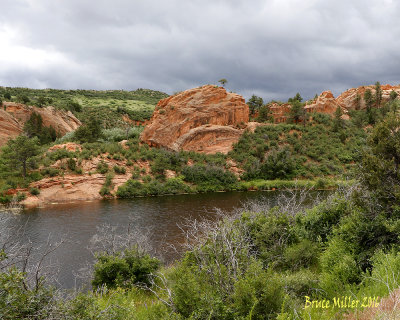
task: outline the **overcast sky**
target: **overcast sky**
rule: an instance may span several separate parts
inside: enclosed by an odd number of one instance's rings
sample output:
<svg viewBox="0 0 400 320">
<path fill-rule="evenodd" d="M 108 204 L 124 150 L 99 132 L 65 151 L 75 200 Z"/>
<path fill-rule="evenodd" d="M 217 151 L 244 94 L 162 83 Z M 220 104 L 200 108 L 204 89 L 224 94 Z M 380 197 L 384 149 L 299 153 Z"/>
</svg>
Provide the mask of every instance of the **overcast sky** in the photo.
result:
<svg viewBox="0 0 400 320">
<path fill-rule="evenodd" d="M 0 0 L 0 85 L 36 88 L 85 89 L 125 89 L 148 88 L 171 93 L 210 83 L 215 85 L 220 78 L 228 79 L 227 88 L 248 98 L 253 93 L 267 100 L 276 99 L 286 100 L 299 91 L 306 99 L 329 88 L 336 96 L 348 88 L 377 82 L 395 84 L 400 84 L 400 5 L 398 0 L 342 0 L 180 0 Z"/>
</svg>

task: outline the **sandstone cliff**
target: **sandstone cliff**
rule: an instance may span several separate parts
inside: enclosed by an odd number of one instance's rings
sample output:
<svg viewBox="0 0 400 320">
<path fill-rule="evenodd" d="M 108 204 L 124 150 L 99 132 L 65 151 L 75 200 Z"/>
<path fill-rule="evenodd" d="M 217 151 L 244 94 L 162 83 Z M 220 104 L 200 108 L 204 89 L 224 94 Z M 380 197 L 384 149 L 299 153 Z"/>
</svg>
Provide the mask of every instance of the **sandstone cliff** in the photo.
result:
<svg viewBox="0 0 400 320">
<path fill-rule="evenodd" d="M 375 88 L 374 84 L 369 86 L 363 86 L 356 88 L 352 88 L 344 92 L 336 98 L 336 102 L 346 110 L 355 110 L 359 109 L 361 110 L 366 108 L 364 98 L 364 94 L 367 89 L 370 89 L 373 95 L 375 94 Z M 390 94 L 392 90 L 398 93 L 400 97 L 400 85 L 395 86 L 387 85 L 381 85 L 382 93 L 382 104 L 386 103 L 389 99 Z"/>
<path fill-rule="evenodd" d="M 323 92 L 317 97 L 315 101 L 305 106 L 305 110 L 310 113 L 316 112 L 319 113 L 323 113 L 333 115 L 338 107 L 342 108 L 343 118 L 348 118 L 347 112 L 351 110 L 365 109 L 364 93 L 369 88 L 374 96 L 375 92 L 375 88 L 374 84 L 369 86 L 363 86 L 350 89 L 344 92 L 336 98 L 333 96 L 332 92 L 328 90 Z M 277 123 L 285 122 L 290 112 L 291 105 L 287 103 L 273 103 L 269 105 L 274 122 Z M 400 86 L 382 85 L 382 105 L 388 101 L 392 90 L 398 93 L 400 98 Z"/>
<path fill-rule="evenodd" d="M 305 106 L 305 110 L 308 112 L 317 112 L 321 113 L 334 114 L 336 110 L 340 106 L 334 97 L 331 91 L 328 90 L 323 92 L 319 95 L 315 101 L 315 102 Z"/>
<path fill-rule="evenodd" d="M 30 118 L 31 114 L 35 112 L 41 115 L 43 121 L 43 125 L 48 127 L 52 126 L 59 134 L 63 135 L 78 128 L 82 123 L 69 111 L 56 110 L 55 108 L 50 106 L 44 108 L 40 108 L 12 102 L 3 102 L 3 105 L 0 109 L 0 146 L 4 145 L 9 138 L 14 138 L 23 132 L 23 128 L 26 121 Z"/>
<path fill-rule="evenodd" d="M 151 146 L 164 147 L 173 150 L 188 150 L 207 153 L 226 152 L 230 150 L 233 143 L 237 142 L 246 124 L 249 120 L 249 109 L 243 97 L 234 93 L 228 93 L 224 88 L 211 85 L 188 90 L 162 100 L 158 103 L 151 120 L 142 133 L 140 139 Z"/>
</svg>

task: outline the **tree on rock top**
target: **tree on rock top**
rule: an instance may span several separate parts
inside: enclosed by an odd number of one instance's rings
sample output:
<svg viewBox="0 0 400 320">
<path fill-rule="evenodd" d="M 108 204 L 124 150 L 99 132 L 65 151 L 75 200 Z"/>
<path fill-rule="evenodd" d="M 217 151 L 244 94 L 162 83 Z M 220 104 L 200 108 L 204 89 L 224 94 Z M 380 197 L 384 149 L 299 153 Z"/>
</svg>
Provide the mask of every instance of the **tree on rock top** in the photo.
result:
<svg viewBox="0 0 400 320">
<path fill-rule="evenodd" d="M 222 86 L 225 87 L 225 84 L 228 82 L 227 79 L 223 78 L 217 81 L 220 83 L 221 83 Z"/>
</svg>

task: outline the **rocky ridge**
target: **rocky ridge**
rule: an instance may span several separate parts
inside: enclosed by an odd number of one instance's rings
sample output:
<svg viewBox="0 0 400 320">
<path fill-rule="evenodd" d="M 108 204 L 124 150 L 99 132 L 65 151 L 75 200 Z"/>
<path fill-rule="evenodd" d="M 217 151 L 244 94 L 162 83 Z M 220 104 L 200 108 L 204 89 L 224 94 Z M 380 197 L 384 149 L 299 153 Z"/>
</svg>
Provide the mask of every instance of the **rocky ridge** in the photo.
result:
<svg viewBox="0 0 400 320">
<path fill-rule="evenodd" d="M 40 114 L 43 120 L 43 125 L 48 127 L 51 126 L 61 135 L 63 135 L 78 128 L 82 123 L 69 111 L 58 110 L 51 106 L 40 108 L 12 102 L 3 102 L 3 105 L 0 109 L 0 146 L 5 145 L 9 138 L 14 138 L 21 134 L 25 123 L 34 112 Z"/>
</svg>

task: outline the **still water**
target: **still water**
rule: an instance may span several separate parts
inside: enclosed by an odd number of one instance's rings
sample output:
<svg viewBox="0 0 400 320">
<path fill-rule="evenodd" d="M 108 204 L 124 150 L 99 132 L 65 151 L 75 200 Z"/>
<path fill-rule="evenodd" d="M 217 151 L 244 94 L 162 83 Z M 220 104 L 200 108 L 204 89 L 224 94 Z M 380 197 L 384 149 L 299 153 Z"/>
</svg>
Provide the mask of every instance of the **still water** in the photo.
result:
<svg viewBox="0 0 400 320">
<path fill-rule="evenodd" d="M 60 288 L 71 288 L 77 285 L 75 275 L 80 268 L 93 261 L 93 256 L 87 247 L 91 239 L 98 231 L 98 227 L 107 224 L 121 229 L 133 220 L 137 229 L 149 232 L 151 244 L 166 263 L 170 263 L 180 255 L 176 252 L 168 249 L 170 244 L 176 245 L 184 242 L 184 235 L 180 227 L 184 225 L 187 218 L 201 220 L 202 218 L 217 219 L 216 207 L 229 213 L 251 200 L 274 201 L 279 196 L 279 192 L 228 192 L 226 193 L 215 193 L 188 195 L 137 198 L 130 200 L 120 200 L 88 202 L 64 205 L 56 205 L 43 208 L 28 210 L 12 219 L 12 223 L 25 229 L 23 241 L 31 241 L 34 247 L 42 246 L 50 238 L 53 242 L 63 236 L 69 240 L 58 248 L 49 258 L 59 266 L 58 281 Z"/>
</svg>

